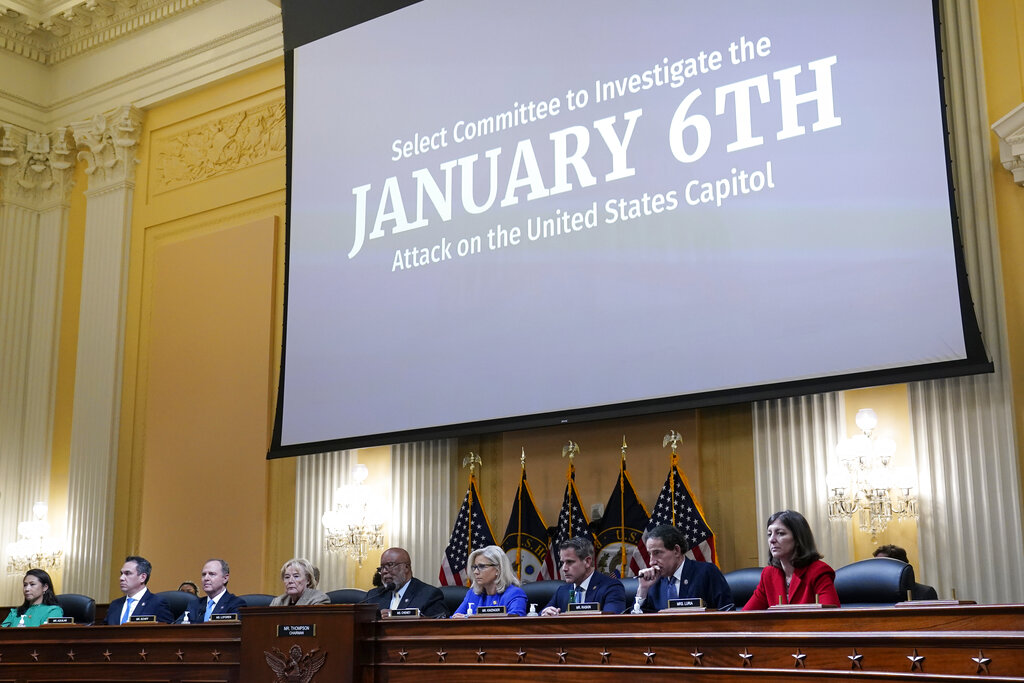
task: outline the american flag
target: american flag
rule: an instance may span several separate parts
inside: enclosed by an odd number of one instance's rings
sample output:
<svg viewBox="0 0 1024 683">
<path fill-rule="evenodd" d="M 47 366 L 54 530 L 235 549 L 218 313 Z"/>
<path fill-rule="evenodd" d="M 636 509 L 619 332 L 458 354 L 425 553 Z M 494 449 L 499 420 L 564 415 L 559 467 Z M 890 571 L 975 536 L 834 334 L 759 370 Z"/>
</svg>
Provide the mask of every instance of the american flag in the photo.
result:
<svg viewBox="0 0 1024 683">
<path fill-rule="evenodd" d="M 644 541 L 647 537 L 647 533 L 657 526 L 665 524 L 676 526 L 684 536 L 684 554 L 694 560 L 718 563 L 713 532 L 708 525 L 699 504 L 693 497 L 687 482 L 673 458 L 671 470 L 660 493 L 647 526 L 644 531 Z M 648 566 L 649 557 L 644 543 L 639 543 L 629 565 L 635 573 Z"/>
<path fill-rule="evenodd" d="M 599 548 L 598 542 L 589 525 L 589 521 L 580 502 L 578 492 L 575 485 L 575 473 L 574 466 L 570 464 L 566 487 L 562 505 L 559 515 L 556 534 L 551 548 L 554 552 L 549 555 L 558 563 L 558 546 L 564 541 L 574 537 L 588 538 L 595 545 L 595 549 Z"/>
<path fill-rule="evenodd" d="M 475 477 L 471 474 L 468 490 L 458 514 L 447 546 L 445 549 L 439 573 L 440 585 L 467 585 L 468 573 L 466 569 L 468 555 L 473 550 L 495 544 L 489 521 L 481 503 Z"/>
</svg>

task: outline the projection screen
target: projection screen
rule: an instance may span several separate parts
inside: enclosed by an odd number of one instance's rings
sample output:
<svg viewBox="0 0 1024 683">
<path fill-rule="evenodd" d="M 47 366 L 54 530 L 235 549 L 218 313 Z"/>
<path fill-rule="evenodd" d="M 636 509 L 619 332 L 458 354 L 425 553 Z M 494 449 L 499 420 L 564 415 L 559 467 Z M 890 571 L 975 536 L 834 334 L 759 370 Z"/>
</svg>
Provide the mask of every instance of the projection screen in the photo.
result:
<svg viewBox="0 0 1024 683">
<path fill-rule="evenodd" d="M 669 2 L 428 0 L 361 22 L 376 3 L 284 2 L 289 108 L 289 204 L 285 340 L 272 456 L 562 422 L 989 370 L 967 289 L 951 188 L 933 2 L 924 0 L 846 2 L 792 1 Z"/>
</svg>

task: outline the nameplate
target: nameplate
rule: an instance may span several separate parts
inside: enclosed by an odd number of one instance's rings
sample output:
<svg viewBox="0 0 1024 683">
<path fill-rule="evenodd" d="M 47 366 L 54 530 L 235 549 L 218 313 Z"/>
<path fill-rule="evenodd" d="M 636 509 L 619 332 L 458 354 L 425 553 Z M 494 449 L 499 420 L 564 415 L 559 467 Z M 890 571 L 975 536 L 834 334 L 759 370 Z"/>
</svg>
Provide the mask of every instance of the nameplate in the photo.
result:
<svg viewBox="0 0 1024 683">
<path fill-rule="evenodd" d="M 74 624 L 74 618 L 69 616 L 63 616 L 59 617 L 51 617 L 47 619 L 44 625 L 64 624 Z"/>
<path fill-rule="evenodd" d="M 128 619 L 128 623 L 155 623 L 157 620 L 155 615 L 133 615 Z"/>
<path fill-rule="evenodd" d="M 507 614 L 506 606 L 502 605 L 493 605 L 489 606 L 479 606 L 476 611 L 475 616 L 503 616 Z"/>
<path fill-rule="evenodd" d="M 689 598 L 685 598 L 669 599 L 667 602 L 668 609 L 678 610 L 687 609 L 700 609 L 705 607 L 705 604 L 702 598 L 696 597 Z"/>
<path fill-rule="evenodd" d="M 312 637 L 316 636 L 316 624 L 301 624 L 299 625 L 277 625 L 277 633 L 278 637 L 300 637 L 305 636 Z"/>
<path fill-rule="evenodd" d="M 942 607 L 964 605 L 973 605 L 977 603 L 971 600 L 916 600 L 904 602 L 895 603 L 893 607 L 900 608 L 927 607 Z"/>
<path fill-rule="evenodd" d="M 768 610 L 791 611 L 800 611 L 817 610 L 827 608 L 832 608 L 839 607 L 835 605 L 817 603 L 812 603 L 808 604 L 782 604 L 772 605 L 768 607 Z"/>
<path fill-rule="evenodd" d="M 212 614 L 208 622 L 231 622 L 238 621 L 238 617 L 237 613 L 222 613 L 218 614 Z"/>
<path fill-rule="evenodd" d="M 567 613 L 586 614 L 601 614 L 601 607 L 599 602 L 584 602 L 582 603 L 571 603 L 567 605 Z"/>
<path fill-rule="evenodd" d="M 420 610 L 417 608 L 398 608 L 389 610 L 387 613 L 382 613 L 382 618 L 401 619 L 416 619 L 420 617 Z"/>
</svg>

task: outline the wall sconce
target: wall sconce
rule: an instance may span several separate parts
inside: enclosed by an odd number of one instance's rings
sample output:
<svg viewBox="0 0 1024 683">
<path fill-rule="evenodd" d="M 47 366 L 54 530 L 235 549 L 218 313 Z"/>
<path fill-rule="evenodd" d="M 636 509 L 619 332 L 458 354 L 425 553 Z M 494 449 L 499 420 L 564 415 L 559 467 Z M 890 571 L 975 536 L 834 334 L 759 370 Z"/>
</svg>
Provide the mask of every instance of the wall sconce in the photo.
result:
<svg viewBox="0 0 1024 683">
<path fill-rule="evenodd" d="M 341 486 L 335 490 L 335 507 L 323 514 L 321 522 L 326 531 L 325 542 L 328 551 L 344 553 L 355 559 L 360 567 L 370 550 L 383 548 L 384 542 L 382 528 L 386 518 L 381 499 L 370 487 L 363 485 L 368 476 L 368 469 L 365 464 L 355 464 L 352 469 L 352 479 L 355 483 Z"/>
<path fill-rule="evenodd" d="M 857 514 L 860 531 L 871 533 L 872 541 L 893 520 L 918 519 L 919 515 L 916 496 L 909 476 L 901 476 L 889 468 L 896 449 L 895 441 L 887 437 L 876 437 L 872 433 L 878 423 L 878 417 L 873 409 L 862 409 L 857 412 L 856 423 L 862 433 L 840 441 L 835 450 L 836 458 L 843 467 L 841 471 L 832 471 L 827 475 L 829 519 L 833 521 L 849 521 Z"/>
<path fill-rule="evenodd" d="M 7 568 L 8 574 L 23 574 L 29 569 L 34 568 L 52 570 L 60 566 L 62 562 L 63 547 L 60 540 L 49 536 L 50 526 L 47 520 L 48 506 L 43 502 L 37 502 L 32 507 L 33 519 L 18 523 L 19 540 L 8 545 L 7 550 L 8 561 Z"/>
</svg>

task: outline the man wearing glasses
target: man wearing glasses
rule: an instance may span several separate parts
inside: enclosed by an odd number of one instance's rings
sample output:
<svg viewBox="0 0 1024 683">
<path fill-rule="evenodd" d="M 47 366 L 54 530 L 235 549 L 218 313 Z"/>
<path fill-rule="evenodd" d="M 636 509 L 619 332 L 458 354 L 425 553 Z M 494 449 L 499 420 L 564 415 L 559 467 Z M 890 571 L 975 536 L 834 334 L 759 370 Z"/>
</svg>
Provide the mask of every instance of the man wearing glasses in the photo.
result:
<svg viewBox="0 0 1024 683">
<path fill-rule="evenodd" d="M 444 598 L 440 590 L 413 577 L 409 553 L 405 549 L 396 547 L 385 550 L 381 556 L 379 569 L 382 581 L 382 585 L 369 591 L 363 602 L 377 605 L 383 617 L 389 616 L 392 609 L 418 608 L 422 617 L 445 618 L 449 615 L 444 605 Z"/>
</svg>

